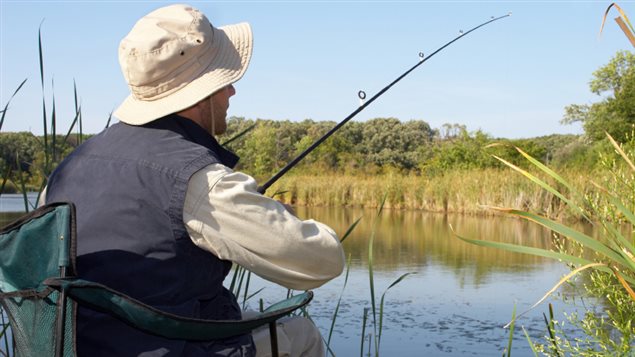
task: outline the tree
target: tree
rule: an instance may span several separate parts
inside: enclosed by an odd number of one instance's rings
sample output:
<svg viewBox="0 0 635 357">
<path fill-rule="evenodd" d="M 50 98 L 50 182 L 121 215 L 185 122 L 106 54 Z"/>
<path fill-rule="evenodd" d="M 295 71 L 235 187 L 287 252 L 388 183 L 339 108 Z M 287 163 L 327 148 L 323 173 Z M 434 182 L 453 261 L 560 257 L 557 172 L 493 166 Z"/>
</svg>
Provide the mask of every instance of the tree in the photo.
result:
<svg viewBox="0 0 635 357">
<path fill-rule="evenodd" d="M 17 170 L 18 168 L 17 164 L 20 163 L 19 169 L 23 171 L 29 171 L 38 151 L 42 151 L 40 141 L 32 133 L 26 132 L 10 133 L 0 133 L 0 157 L 6 164 L 10 165 L 12 169 Z"/>
<path fill-rule="evenodd" d="M 633 131 L 635 124 L 635 55 L 627 51 L 619 51 L 610 62 L 593 73 L 593 78 L 590 83 L 590 91 L 599 96 L 606 96 L 602 101 L 589 105 L 572 104 L 566 107 L 562 123 L 582 122 L 586 136 L 593 141 L 604 140 L 606 131 L 618 142 L 626 141 Z"/>
<path fill-rule="evenodd" d="M 429 144 L 432 139 L 434 132 L 426 122 L 420 121 L 413 121 L 402 123 L 397 119 L 393 118 L 376 118 L 365 123 L 362 132 L 363 136 L 361 144 L 361 151 L 366 157 L 369 163 L 376 165 L 380 167 L 386 166 L 390 166 L 406 170 L 410 170 L 416 167 L 419 163 L 419 148 Z"/>
</svg>

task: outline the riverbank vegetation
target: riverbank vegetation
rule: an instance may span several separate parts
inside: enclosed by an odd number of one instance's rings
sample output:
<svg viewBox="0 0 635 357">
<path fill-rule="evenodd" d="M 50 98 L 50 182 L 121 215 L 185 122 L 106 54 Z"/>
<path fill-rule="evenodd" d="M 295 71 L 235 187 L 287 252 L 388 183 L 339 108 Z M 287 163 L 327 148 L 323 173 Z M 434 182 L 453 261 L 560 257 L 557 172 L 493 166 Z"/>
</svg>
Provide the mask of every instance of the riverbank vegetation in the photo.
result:
<svg viewBox="0 0 635 357">
<path fill-rule="evenodd" d="M 353 122 L 344 127 L 271 188 L 269 192 L 283 192 L 281 199 L 296 205 L 323 206 L 378 207 L 383 195 L 387 194 L 385 208 L 476 214 L 489 214 L 481 205 L 495 205 L 526 208 L 559 217 L 567 212 L 554 195 L 544 192 L 517 175 L 511 175 L 493 155 L 502 157 L 522 167 L 528 167 L 513 147 L 521 147 L 542 162 L 563 169 L 570 181 L 582 183 L 585 177 L 591 177 L 602 153 L 609 154 L 611 150 L 604 142 L 590 143 L 584 136 L 568 135 L 552 135 L 538 138 L 511 140 L 494 138 L 480 131 L 470 132 L 462 125 L 447 125 L 435 130 L 422 120 L 403 122 L 393 118 L 379 118 L 364 122 Z M 219 140 L 224 141 L 252 126 L 251 131 L 229 145 L 241 158 L 238 169 L 251 174 L 263 182 L 336 123 L 306 121 L 299 122 L 229 118 L 229 132 Z M 0 165 L 8 175 L 2 175 L 6 181 L 3 192 L 21 192 L 23 182 L 27 190 L 38 191 L 46 181 L 47 157 L 43 148 L 43 137 L 23 132 L 19 133 L 0 133 Z M 80 142 L 78 136 L 57 136 L 57 155 L 48 158 L 53 167 Z M 586 191 L 595 189 L 590 186 L 580 188 Z M 502 145 L 489 146 L 495 142 Z"/>
<path fill-rule="evenodd" d="M 564 300 L 579 308 L 580 313 L 565 314 L 564 320 L 555 319 L 553 309 L 549 307 L 549 318 L 544 314 L 548 332 L 543 343 L 532 341 L 527 337 L 533 351 L 556 356 L 631 356 L 635 342 L 635 326 L 632 321 L 635 314 L 635 175 L 635 77 L 634 54 L 620 51 L 607 65 L 596 71 L 590 85 L 591 91 L 605 99 L 590 105 L 573 105 L 566 108 L 565 121 L 582 121 L 587 139 L 596 143 L 602 140 L 613 147 L 611 151 L 599 152 L 591 174 L 585 179 L 595 188 L 591 192 L 582 191 L 551 167 L 516 148 L 540 175 L 534 175 L 501 158 L 498 159 L 514 170 L 521 173 L 536 185 L 558 197 L 561 201 L 595 227 L 596 234 L 592 237 L 582 231 L 526 209 L 496 208 L 501 212 L 537 223 L 552 231 L 556 250 L 547 250 L 460 237 L 473 244 L 536 255 L 560 260 L 570 267 L 571 273 L 560 279 L 545 297 L 555 291 L 563 284 L 570 284 L 576 291 L 575 296 Z M 571 326 L 584 333 L 583 338 L 569 336 Z M 630 27 L 623 29 L 635 43 L 632 27 L 626 18 Z"/>
</svg>

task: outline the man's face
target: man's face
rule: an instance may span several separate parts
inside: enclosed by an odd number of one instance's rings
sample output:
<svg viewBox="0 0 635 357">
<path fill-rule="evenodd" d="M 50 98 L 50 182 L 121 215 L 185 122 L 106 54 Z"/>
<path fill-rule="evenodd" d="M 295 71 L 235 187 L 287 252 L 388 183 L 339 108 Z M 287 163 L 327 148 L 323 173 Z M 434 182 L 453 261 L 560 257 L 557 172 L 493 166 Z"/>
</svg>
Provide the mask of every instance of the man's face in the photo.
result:
<svg viewBox="0 0 635 357">
<path fill-rule="evenodd" d="M 221 135 L 226 131 L 227 127 L 226 119 L 229 106 L 229 98 L 236 93 L 235 88 L 230 84 L 211 95 L 209 99 L 209 122 L 208 131 L 213 135 Z"/>
</svg>

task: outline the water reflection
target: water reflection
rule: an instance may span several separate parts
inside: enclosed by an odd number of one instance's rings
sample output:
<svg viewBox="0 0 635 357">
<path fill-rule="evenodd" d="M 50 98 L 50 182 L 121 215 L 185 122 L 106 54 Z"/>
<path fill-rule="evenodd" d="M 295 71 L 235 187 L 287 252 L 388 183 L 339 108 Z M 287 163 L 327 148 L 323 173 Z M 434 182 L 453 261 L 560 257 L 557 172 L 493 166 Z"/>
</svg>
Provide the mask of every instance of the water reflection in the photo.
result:
<svg viewBox="0 0 635 357">
<path fill-rule="evenodd" d="M 406 272 L 416 272 L 386 294 L 384 337 L 382 339 L 382 355 L 417 356 L 428 355 L 433 356 L 498 355 L 504 350 L 509 334 L 502 326 L 509 321 L 515 304 L 520 312 L 526 310 L 551 288 L 568 269 L 561 263 L 544 258 L 471 245 L 456 238 L 450 228 L 450 224 L 458 234 L 466 237 L 533 246 L 545 249 L 554 249 L 550 231 L 530 222 L 506 217 L 477 217 L 433 214 L 415 211 L 397 211 L 385 210 L 378 218 L 375 210 L 319 208 L 298 208 L 300 217 L 311 217 L 328 224 L 342 235 L 358 217 L 364 217 L 344 244 L 345 251 L 352 256 L 352 266 L 342 305 L 333 343 L 337 355 L 352 355 L 358 353 L 363 307 L 370 307 L 368 267 L 368 246 L 371 235 L 375 235 L 373 251 L 376 294 L 382 294 L 393 281 Z M 342 277 L 316 290 L 316 297 L 311 307 L 312 316 L 323 331 L 328 331 L 335 303 L 343 285 Z M 546 334 L 541 314 L 547 309 L 539 308 L 524 316 L 519 322 L 535 340 Z M 514 356 L 528 356 L 533 355 L 521 331 L 514 336 Z M 560 315 L 565 307 L 557 301 L 551 300 Z"/>
<path fill-rule="evenodd" d="M 497 272 L 526 272 L 536 269 L 545 262 L 545 258 L 472 245 L 459 240 L 450 229 L 450 224 L 457 233 L 465 237 L 501 242 L 526 245 L 546 249 L 554 249 L 550 231 L 538 225 L 518 219 L 503 217 L 480 217 L 434 214 L 416 211 L 397 211 L 385 210 L 378 218 L 374 210 L 347 210 L 327 208 L 300 208 L 299 215 L 303 217 L 313 217 L 328 224 L 342 235 L 357 218 L 363 218 L 344 244 L 345 250 L 352 255 L 353 265 L 358 267 L 367 265 L 369 240 L 374 231 L 374 265 L 378 270 L 391 271 L 440 265 L 458 273 L 464 273 L 468 266 L 473 274 L 472 278 L 476 284 L 483 282 L 491 274 Z"/>
<path fill-rule="evenodd" d="M 3 193 L 0 197 L 0 213 L 15 212 L 25 212 L 25 199 L 23 194 L 11 194 Z M 37 203 L 38 194 L 37 192 L 28 192 L 27 195 L 27 200 L 26 204 L 29 210 L 32 210 L 35 206 L 36 201 Z"/>
</svg>

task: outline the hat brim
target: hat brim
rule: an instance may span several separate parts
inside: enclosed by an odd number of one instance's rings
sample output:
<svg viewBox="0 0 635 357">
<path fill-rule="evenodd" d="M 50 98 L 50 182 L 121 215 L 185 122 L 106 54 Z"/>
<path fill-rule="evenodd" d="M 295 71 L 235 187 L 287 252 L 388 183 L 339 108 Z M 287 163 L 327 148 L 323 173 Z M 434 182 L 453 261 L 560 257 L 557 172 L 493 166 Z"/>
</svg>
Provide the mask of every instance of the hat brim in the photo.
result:
<svg viewBox="0 0 635 357">
<path fill-rule="evenodd" d="M 253 44 L 252 30 L 247 22 L 213 29 L 215 38 L 220 38 L 219 52 L 210 63 L 206 72 L 179 90 L 165 97 L 154 100 L 138 100 L 131 93 L 115 111 L 114 115 L 122 122 L 133 125 L 141 125 L 190 107 L 226 86 L 235 82 L 243 76 L 251 59 Z"/>
</svg>

